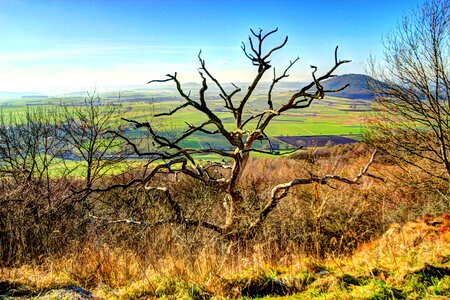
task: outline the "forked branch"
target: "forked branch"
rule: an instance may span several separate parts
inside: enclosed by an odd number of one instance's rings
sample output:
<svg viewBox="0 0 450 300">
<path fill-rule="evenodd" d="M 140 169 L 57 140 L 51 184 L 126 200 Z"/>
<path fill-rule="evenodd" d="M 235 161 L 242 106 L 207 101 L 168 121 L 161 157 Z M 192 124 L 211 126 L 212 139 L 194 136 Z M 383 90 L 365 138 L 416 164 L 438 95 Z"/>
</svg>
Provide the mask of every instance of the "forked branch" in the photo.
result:
<svg viewBox="0 0 450 300">
<path fill-rule="evenodd" d="M 275 67 L 273 70 L 273 79 L 268 92 L 268 104 L 270 109 L 273 110 L 272 95 L 273 90 L 276 84 L 281 80 L 290 76 L 287 73 L 292 66 L 299 60 L 299 57 L 297 57 L 294 61 L 290 61 L 288 66 L 284 71 L 281 76 L 277 77 Z"/>
<path fill-rule="evenodd" d="M 323 99 L 326 93 L 331 92 L 335 92 L 343 90 L 349 86 L 349 83 L 335 90 L 325 90 L 322 85 L 323 81 L 335 76 L 333 73 L 336 69 L 342 65 L 350 62 L 350 60 L 338 60 L 337 56 L 338 46 L 335 49 L 335 65 L 323 75 L 319 77 L 316 76 L 317 68 L 316 66 L 311 66 L 312 70 L 312 76 L 313 80 L 291 96 L 286 102 L 276 109 L 272 109 L 264 114 L 257 126 L 259 131 L 263 132 L 274 118 L 284 112 L 292 109 L 300 109 L 309 107 L 314 100 L 319 99 Z M 294 60 L 288 67 L 283 74 L 280 79 L 287 76 L 286 74 L 289 69 L 297 60 Z M 269 92 L 268 102 L 270 107 L 273 107 L 271 97 Z M 272 85 L 273 85 L 277 82 L 277 78 L 275 76 Z"/>
<path fill-rule="evenodd" d="M 257 40 L 253 40 L 252 36 L 249 36 L 249 42 L 251 49 L 253 53 L 248 53 L 244 43 L 242 45 L 242 49 L 247 58 L 251 60 L 253 65 L 258 66 L 258 72 L 252 82 L 243 98 L 242 98 L 238 107 L 235 115 L 236 123 L 237 128 L 242 129 L 242 124 L 243 112 L 246 105 L 265 72 L 271 68 L 270 62 L 269 58 L 274 52 L 284 47 L 288 41 L 288 37 L 286 36 L 283 42 L 277 46 L 271 49 L 265 54 L 263 54 L 263 43 L 266 38 L 278 31 L 278 27 L 277 29 L 271 31 L 264 35 L 262 34 L 262 30 L 259 30 L 259 33 L 255 33 L 252 29 L 251 31 L 255 39 Z M 258 45 L 255 48 L 255 43 Z"/>
</svg>

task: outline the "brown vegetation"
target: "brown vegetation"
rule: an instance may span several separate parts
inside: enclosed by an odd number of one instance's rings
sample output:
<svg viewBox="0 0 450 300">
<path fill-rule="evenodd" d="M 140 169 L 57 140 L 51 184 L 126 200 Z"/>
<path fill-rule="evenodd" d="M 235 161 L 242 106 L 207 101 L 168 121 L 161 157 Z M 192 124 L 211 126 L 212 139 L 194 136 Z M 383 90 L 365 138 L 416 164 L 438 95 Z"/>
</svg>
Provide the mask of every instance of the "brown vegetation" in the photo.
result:
<svg viewBox="0 0 450 300">
<path fill-rule="evenodd" d="M 420 298 L 429 294 L 450 296 L 449 269 L 449 220 L 448 211 L 448 184 L 444 178 L 449 171 L 445 157 L 447 149 L 444 131 L 438 133 L 440 145 L 409 139 L 416 147 L 431 146 L 427 151 L 444 162 L 439 164 L 428 156 L 405 152 L 408 164 L 399 164 L 387 149 L 378 157 L 362 144 L 331 146 L 306 150 L 284 158 L 253 158 L 251 152 L 276 153 L 253 148 L 256 140 L 266 141 L 271 149 L 270 139 L 263 133 L 272 120 L 285 111 L 306 108 L 315 100 L 323 98 L 326 91 L 321 84 L 341 65 L 349 61 L 338 61 L 336 48 L 334 66 L 322 76 L 316 77 L 317 68 L 313 66 L 312 81 L 281 104 L 272 102 L 272 90 L 297 60 L 292 61 L 280 76 L 274 75 L 267 97 L 267 110 L 250 116 L 244 113 L 246 104 L 265 72 L 271 68 L 269 57 L 284 46 L 288 40 L 265 52 L 262 42 L 278 30 L 266 33 L 252 31 L 248 51 L 243 44 L 244 53 L 258 69 L 255 79 L 238 102 L 231 99 L 241 91 L 237 86 L 228 94 L 207 69 L 204 60 L 199 56 L 202 85 L 197 99 L 184 92 L 176 74 L 163 81 L 173 81 L 185 103 L 173 110 L 154 117 L 171 115 L 190 105 L 207 119 L 203 124 L 191 125 L 177 138 L 157 131 L 150 122 L 126 121 L 149 132 L 150 140 L 144 147 L 121 132 L 108 130 L 108 119 L 115 110 L 106 111 L 106 115 L 91 102 L 83 109 L 66 110 L 65 128 L 67 138 L 58 140 L 60 128 L 38 115 L 10 126 L 1 120 L 0 128 L 1 142 L 0 205 L 0 294 L 35 296 L 55 287 L 77 292 L 87 298 L 91 296 L 87 291 L 70 288 L 76 286 L 95 291 L 101 298 L 142 299 L 159 297 L 209 299 L 213 296 L 237 298 L 299 293 L 316 297 L 329 292 L 335 297 L 358 298 L 358 293 L 367 289 L 373 291 L 373 298 L 400 298 L 406 295 Z M 57 160 L 53 150 L 63 151 L 64 146 L 50 144 L 58 141 L 71 145 L 86 161 L 87 171 L 81 179 L 69 178 L 67 169 L 58 177 L 50 177 L 51 160 Z M 111 166 L 108 153 L 122 145 L 114 143 L 120 138 L 139 156 L 149 158 L 149 163 L 116 176 L 101 171 Z M 235 150 L 182 148 L 179 142 L 196 132 L 222 135 Z M 230 130 L 209 108 L 205 97 L 207 78 L 219 88 L 224 105 L 234 119 L 236 127 Z M 196 154 L 218 154 L 224 161 L 205 164 L 198 163 Z M 419 129 L 422 137 L 429 134 Z M 97 139 L 102 134 L 110 137 Z M 394 136 L 386 141 L 396 141 Z"/>
<path fill-rule="evenodd" d="M 340 259 L 352 253 L 359 247 L 369 251 L 373 246 L 364 244 L 384 235 L 386 231 L 395 233 L 391 223 L 400 224 L 426 214 L 423 226 L 434 227 L 432 235 L 409 232 L 408 236 L 416 235 L 423 239 L 448 235 L 448 216 L 437 219 L 430 216 L 448 211 L 448 203 L 435 187 L 409 185 L 395 178 L 405 178 L 406 171 L 393 165 L 376 163 L 372 166 L 377 175 L 382 175 L 386 180 L 369 179 L 354 187 L 339 182 L 329 185 L 316 184 L 298 187 L 282 200 L 264 224 L 261 231 L 250 241 L 229 241 L 210 231 L 197 227 L 188 227 L 175 223 L 164 223 L 159 220 L 172 216 L 159 193 L 150 194 L 140 187 L 129 189 L 125 192 L 113 191 L 99 194 L 90 202 L 91 210 L 103 218 L 93 218 L 81 204 L 62 195 L 54 195 L 66 201 L 59 204 L 51 223 L 48 217 L 48 207 L 41 191 L 17 190 L 12 204 L 0 206 L 2 265 L 1 278 L 24 283 L 35 290 L 44 289 L 51 281 L 55 288 L 75 284 L 89 290 L 95 290 L 108 298 L 137 299 L 167 295 L 179 296 L 185 292 L 197 299 L 218 295 L 230 297 L 270 294 L 289 294 L 302 291 L 314 281 L 317 289 L 332 290 L 335 283 L 321 283 L 317 274 L 328 273 L 318 258 Z M 248 210 L 243 217 L 257 213 L 274 184 L 288 180 L 293 175 L 303 178 L 312 172 L 322 174 L 338 172 L 344 175 L 356 174 L 371 153 L 367 151 L 360 155 L 348 150 L 346 159 L 341 161 L 338 156 L 309 159 L 251 159 L 243 181 Z M 177 192 L 173 195 L 183 205 L 190 204 L 189 217 L 216 219 L 224 219 L 221 191 L 185 176 L 170 174 L 157 177 Z M 305 274 L 291 282 L 281 274 L 291 271 L 301 258 L 303 262 L 295 274 Z M 68 179 L 51 182 L 57 186 L 77 185 Z M 417 180 L 426 179 L 427 174 L 416 174 Z M 329 151 L 337 154 L 340 147 L 333 147 Z M 125 176 L 113 180 L 128 180 Z M 30 272 L 29 264 L 36 266 Z M 308 262 L 304 258 L 315 257 Z M 101 287 L 108 287 L 109 293 Z"/>
<path fill-rule="evenodd" d="M 450 2 L 446 0 L 430 0 L 414 11 L 411 15 L 405 16 L 397 28 L 385 37 L 383 62 L 381 65 L 372 60 L 370 66 L 371 75 L 377 80 L 369 80 L 370 87 L 376 97 L 376 103 L 380 113 L 377 117 L 371 118 L 368 123 L 365 138 L 368 142 L 388 153 L 391 158 L 401 164 L 411 164 L 423 172 L 427 172 L 437 180 L 450 181 L 450 129 L 449 125 L 450 111 L 449 53 L 450 37 Z M 427 165 L 417 164 L 419 160 L 428 161 Z"/>
</svg>

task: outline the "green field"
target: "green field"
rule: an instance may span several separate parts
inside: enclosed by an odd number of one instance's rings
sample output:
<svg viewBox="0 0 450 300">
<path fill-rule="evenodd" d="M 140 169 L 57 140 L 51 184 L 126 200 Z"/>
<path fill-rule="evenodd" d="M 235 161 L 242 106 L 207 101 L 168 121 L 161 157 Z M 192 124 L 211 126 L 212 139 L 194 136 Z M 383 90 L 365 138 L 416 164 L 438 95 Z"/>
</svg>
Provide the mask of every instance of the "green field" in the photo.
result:
<svg viewBox="0 0 450 300">
<path fill-rule="evenodd" d="M 270 137 L 283 136 L 302 136 L 333 135 L 350 136 L 355 139 L 360 139 L 361 125 L 365 116 L 369 115 L 371 102 L 366 100 L 355 100 L 328 96 L 324 99 L 315 101 L 307 108 L 289 111 L 275 118 L 265 133 Z M 172 90 L 159 90 L 154 92 L 148 91 L 129 91 L 113 94 L 100 95 L 104 103 L 121 106 L 123 113 L 123 117 L 139 121 L 147 121 L 154 125 L 155 129 L 170 136 L 174 136 L 178 133 L 184 132 L 187 128 L 186 121 L 194 125 L 198 125 L 207 120 L 205 116 L 191 108 L 186 108 L 179 111 L 173 116 L 154 118 L 155 113 L 168 112 L 184 102 L 181 98 L 176 99 L 176 93 Z M 0 99 L 0 108 L 3 114 L 14 114 L 21 115 L 25 114 L 27 108 L 46 107 L 58 108 L 61 104 L 66 105 L 81 103 L 85 97 L 77 96 L 71 97 Z M 198 133 L 183 141 L 182 147 L 202 148 L 212 146 L 223 149 L 230 149 L 227 141 L 219 135 L 209 135 Z M 223 100 L 208 100 L 209 107 L 220 117 L 227 128 L 233 129 L 233 119 L 231 114 L 223 108 Z M 257 95 L 250 99 L 245 112 L 247 117 L 267 109 L 266 95 Z M 292 93 L 287 92 L 274 96 L 275 107 L 288 99 Z M 113 126 L 126 123 L 121 120 L 122 116 L 118 115 L 110 120 Z M 281 149 L 293 146 L 279 141 Z M 246 129 L 252 129 L 256 121 L 247 124 Z M 136 136 L 140 134 L 131 130 L 127 133 Z"/>
<path fill-rule="evenodd" d="M 345 98 L 326 97 L 325 99 L 318 101 L 307 108 L 286 113 L 279 116 L 275 119 L 267 129 L 266 134 L 271 137 L 280 136 L 297 136 L 334 135 L 351 136 L 359 140 L 361 132 L 361 125 L 370 111 L 370 101 L 345 99 Z M 165 124 L 163 130 L 182 131 L 187 128 L 185 122 L 196 125 L 206 121 L 205 116 L 192 109 L 185 109 L 178 112 L 172 117 L 159 118 L 158 122 Z M 151 113 L 154 108 L 155 113 L 162 112 L 168 112 L 184 102 L 180 101 L 171 101 L 152 105 L 141 103 L 135 103 L 131 105 L 126 117 L 141 121 L 152 121 Z M 208 143 L 215 145 L 220 148 L 226 148 L 228 143 L 221 137 L 202 134 L 198 134 L 184 142 L 183 146 L 194 147 L 206 147 Z M 213 100 L 209 102 L 214 111 L 222 120 L 229 129 L 233 128 L 233 120 L 231 115 L 222 108 L 222 101 L 218 100 Z M 263 96 L 258 96 L 250 103 L 246 112 L 247 117 L 253 114 L 263 111 L 267 105 L 263 100 Z M 246 129 L 251 129 L 257 121 L 248 123 Z M 286 98 L 290 95 L 286 94 Z"/>
</svg>

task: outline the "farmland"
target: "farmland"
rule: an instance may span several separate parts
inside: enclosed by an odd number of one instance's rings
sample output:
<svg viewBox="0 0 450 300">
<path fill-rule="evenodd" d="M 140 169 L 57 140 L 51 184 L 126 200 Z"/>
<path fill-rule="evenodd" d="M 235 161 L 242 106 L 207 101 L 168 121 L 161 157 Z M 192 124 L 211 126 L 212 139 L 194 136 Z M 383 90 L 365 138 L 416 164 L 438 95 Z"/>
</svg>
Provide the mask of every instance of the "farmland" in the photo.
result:
<svg viewBox="0 0 450 300">
<path fill-rule="evenodd" d="M 268 129 L 266 133 L 277 147 L 281 149 L 296 147 L 295 143 L 287 143 L 276 137 L 286 137 L 309 136 L 344 136 L 358 141 L 361 137 L 361 128 L 364 118 L 371 112 L 371 101 L 327 96 L 326 98 L 315 102 L 308 108 L 290 111 L 277 117 Z M 195 125 L 207 121 L 205 116 L 191 108 L 186 108 L 178 112 L 176 117 L 167 116 L 154 121 L 153 114 L 167 113 L 184 102 L 169 86 L 163 89 L 133 90 L 100 94 L 103 104 L 117 106 L 121 108 L 123 115 L 114 116 L 109 120 L 113 126 L 126 125 L 119 117 L 140 121 L 155 122 L 158 131 L 176 134 L 187 129 L 187 123 Z M 24 115 L 27 109 L 43 108 L 58 109 L 63 105 L 81 105 L 87 94 L 79 93 L 78 94 L 58 97 L 8 98 L 0 99 L 0 108 L 3 115 L 15 114 L 19 117 Z M 229 146 L 221 135 L 207 135 L 203 133 L 198 133 L 183 141 L 183 147 L 202 148 L 212 146 L 225 149 Z M 233 116 L 223 108 L 223 102 L 212 95 L 208 103 L 214 113 L 220 117 L 227 128 L 232 128 Z M 266 95 L 261 93 L 252 98 L 245 113 L 245 118 L 262 111 L 267 108 Z M 280 103 L 292 95 L 292 91 L 283 91 L 274 96 L 274 104 Z M 140 135 L 130 129 L 129 133 L 133 136 Z M 248 127 L 257 124 L 249 122 Z"/>
</svg>

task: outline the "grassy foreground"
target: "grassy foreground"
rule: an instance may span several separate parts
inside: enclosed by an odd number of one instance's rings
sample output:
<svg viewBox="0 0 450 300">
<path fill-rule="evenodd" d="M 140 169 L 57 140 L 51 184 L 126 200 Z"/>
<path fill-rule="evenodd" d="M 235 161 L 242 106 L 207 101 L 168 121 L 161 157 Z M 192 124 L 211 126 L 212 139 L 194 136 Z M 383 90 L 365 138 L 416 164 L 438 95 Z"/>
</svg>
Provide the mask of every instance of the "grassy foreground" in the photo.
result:
<svg viewBox="0 0 450 300">
<path fill-rule="evenodd" d="M 154 298 L 177 299 L 216 299 L 239 298 L 288 299 L 450 299 L 450 214 L 434 217 L 426 216 L 422 219 L 400 226 L 394 223 L 383 236 L 374 242 L 364 244 L 351 256 L 347 258 L 330 257 L 320 260 L 302 256 L 286 258 L 286 263 L 280 262 L 275 265 L 267 265 L 260 258 L 258 252 L 263 250 L 263 245 L 254 248 L 253 255 L 245 259 L 233 262 L 227 261 L 227 257 L 215 257 L 212 251 L 205 250 L 197 259 L 194 267 L 188 268 L 181 262 L 174 259 L 165 259 L 164 263 L 155 268 L 144 268 L 133 254 L 119 249 L 97 246 L 88 247 L 70 257 L 46 260 L 39 266 L 23 266 L 16 268 L 0 269 L 0 298 L 9 299 L 20 297 L 35 299 L 87 299 L 92 296 L 98 299 L 150 299 Z M 234 271 L 226 271 L 222 265 L 234 264 Z"/>
</svg>

